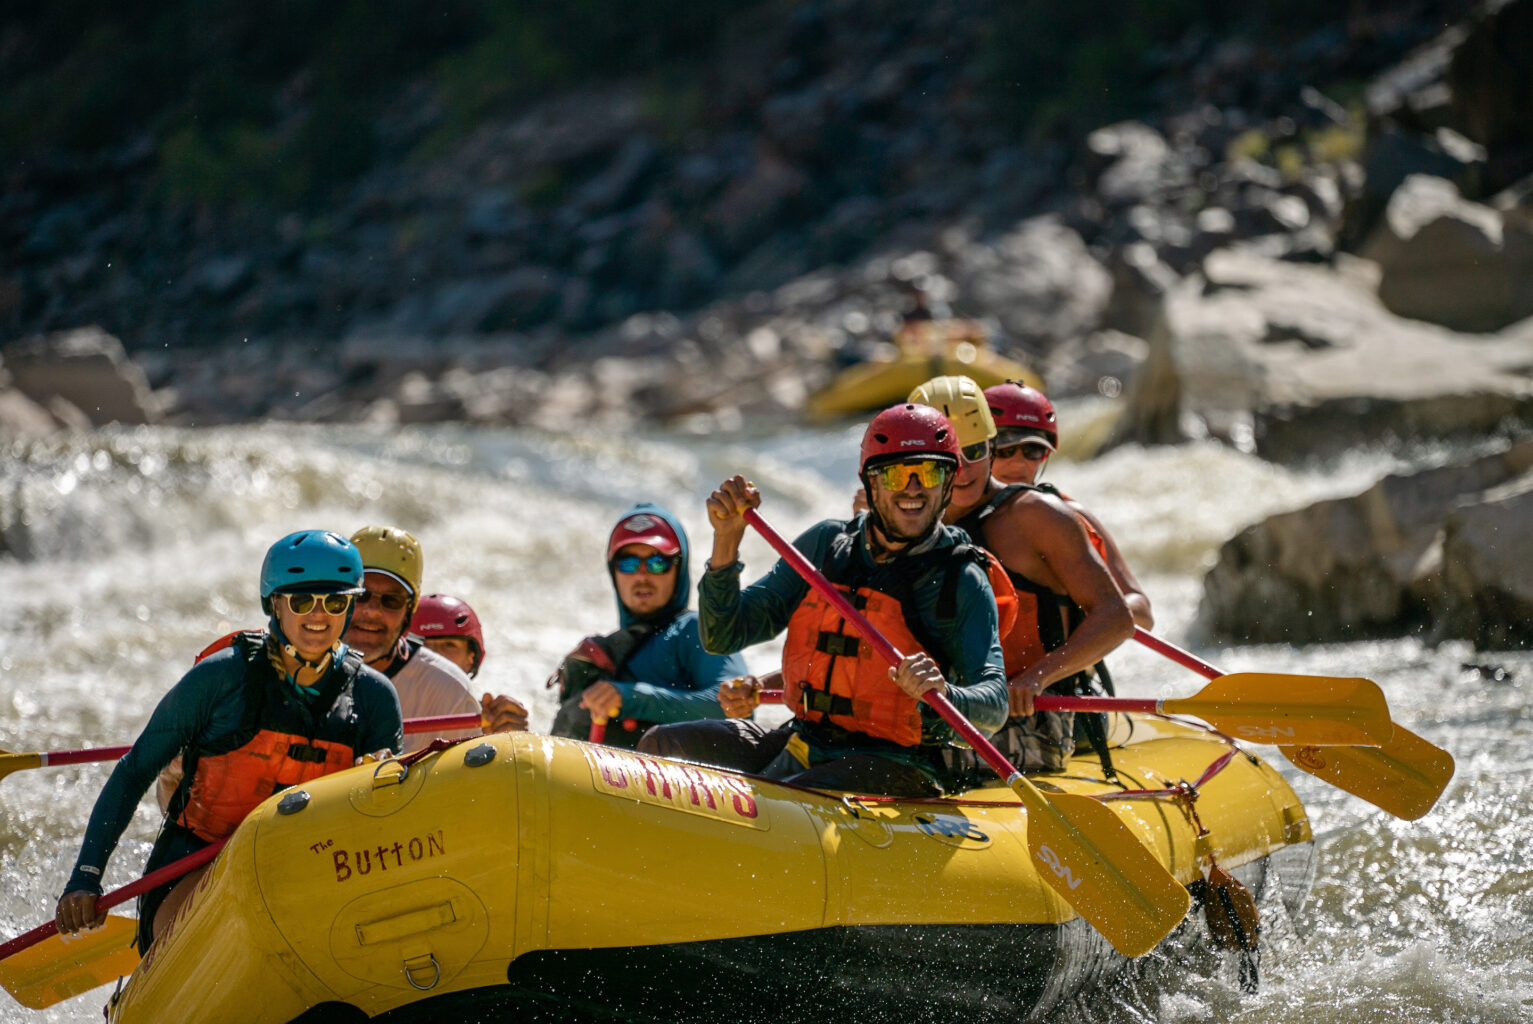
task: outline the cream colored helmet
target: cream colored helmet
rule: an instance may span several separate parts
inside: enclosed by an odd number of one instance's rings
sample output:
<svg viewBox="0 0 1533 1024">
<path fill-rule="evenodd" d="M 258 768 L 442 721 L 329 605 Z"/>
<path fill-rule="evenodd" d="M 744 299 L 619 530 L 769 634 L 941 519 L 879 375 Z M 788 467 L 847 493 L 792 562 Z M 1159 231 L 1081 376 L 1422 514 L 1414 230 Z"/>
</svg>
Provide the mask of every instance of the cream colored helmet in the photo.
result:
<svg viewBox="0 0 1533 1024">
<path fill-rule="evenodd" d="M 984 453 L 976 449 L 996 437 L 997 430 L 987 399 L 976 381 L 967 376 L 948 375 L 935 377 L 916 387 L 908 397 L 908 401 L 933 407 L 942 412 L 952 424 L 966 460 L 973 461 L 984 457 Z"/>
<path fill-rule="evenodd" d="M 412 534 L 400 529 L 381 526 L 366 526 L 355 532 L 350 539 L 360 554 L 364 570 L 385 573 L 405 586 L 410 595 L 410 611 L 412 615 L 420 595 L 423 572 L 423 557 L 420 544 Z"/>
</svg>

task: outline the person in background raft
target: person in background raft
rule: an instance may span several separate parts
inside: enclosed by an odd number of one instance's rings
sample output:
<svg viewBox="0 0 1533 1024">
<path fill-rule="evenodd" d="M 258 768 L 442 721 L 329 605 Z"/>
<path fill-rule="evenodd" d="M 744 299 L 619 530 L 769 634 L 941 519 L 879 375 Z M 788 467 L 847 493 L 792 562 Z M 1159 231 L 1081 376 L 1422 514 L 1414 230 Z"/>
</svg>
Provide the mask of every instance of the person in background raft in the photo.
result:
<svg viewBox="0 0 1533 1024">
<path fill-rule="evenodd" d="M 997 432 L 988 401 L 976 382 L 966 376 L 947 376 L 930 379 L 912 392 L 911 398 L 945 412 L 957 426 L 965 454 L 954 497 L 944 517 L 998 557 L 1016 590 L 1020 611 L 1014 627 L 1002 636 L 1012 715 L 994 740 L 997 747 L 1022 770 L 1060 770 L 1075 750 L 1074 716 L 1068 712 L 1034 712 L 1033 698 L 1048 687 L 1057 693 L 1090 692 L 1090 670 L 1132 634 L 1133 622 L 1126 603 L 1087 534 L 1083 523 L 1058 497 L 1025 485 L 1003 485 L 992 477 L 992 440 Z M 1104 734 L 1093 743 L 1110 771 Z M 985 777 L 981 766 L 975 765 L 976 777 Z"/>
<path fill-rule="evenodd" d="M 171 759 L 180 753 L 187 768 L 171 799 L 169 813 L 146 863 L 146 874 L 232 834 L 247 814 L 274 792 L 356 764 L 365 756 L 387 757 L 402 743 L 402 718 L 394 687 L 341 641 L 356 595 L 362 591 L 362 562 L 356 549 L 345 537 L 314 529 L 285 536 L 268 550 L 260 572 L 260 604 L 269 617 L 266 630 L 235 634 L 226 645 L 199 661 L 162 699 L 128 753 L 118 762 L 95 804 L 75 866 L 55 912 L 59 931 L 66 936 L 105 919 L 95 910 L 107 862 L 143 794 Z M 140 896 L 138 946 L 142 953 L 175 915 L 207 868 L 201 868 Z"/>
<path fill-rule="evenodd" d="M 640 503 L 624 513 L 607 540 L 608 570 L 617 599 L 620 630 L 606 636 L 586 638 L 563 662 L 547 685 L 559 686 L 561 703 L 551 731 L 553 735 L 589 739 L 593 715 L 607 722 L 603 743 L 633 750 L 650 726 L 723 716 L 717 695 L 721 682 L 744 674 L 746 666 L 740 654 L 709 654 L 699 639 L 697 613 L 689 609 L 690 587 L 688 544 L 684 529 L 670 512 L 653 503 Z"/>
<path fill-rule="evenodd" d="M 454 664 L 471 678 L 476 677 L 485 657 L 485 648 L 482 627 L 474 610 L 464 600 L 444 594 L 428 594 L 419 601 L 407 631 L 420 639 L 425 646 Z"/>
<path fill-rule="evenodd" d="M 1093 545 L 1101 555 L 1127 603 L 1136 625 L 1148 630 L 1155 626 L 1150 599 L 1129 568 L 1117 545 L 1100 520 L 1086 508 L 1051 484 L 1038 482 L 1047 460 L 1058 449 L 1059 439 L 1055 409 L 1043 392 L 1013 380 L 985 389 L 984 394 L 997 427 L 992 474 L 1002 484 L 1027 484 L 1059 497 L 1084 522 Z"/>
<path fill-rule="evenodd" d="M 454 664 L 424 646 L 421 641 L 405 636 L 421 589 L 423 557 L 419 541 L 405 530 L 383 526 L 366 526 L 351 535 L 365 565 L 364 592 L 357 597 L 356 608 L 344 640 L 362 653 L 369 666 L 385 674 L 394 683 L 405 718 L 429 717 L 480 712 L 483 734 L 527 730 L 528 712 L 522 704 L 507 696 L 484 693 L 476 702 L 466 675 Z M 476 731 L 442 731 L 436 734 L 422 734 L 409 740 L 407 751 L 425 746 L 436 735 L 457 739 L 472 737 Z"/>
<path fill-rule="evenodd" d="M 949 788 L 956 739 L 950 727 L 920 697 L 929 690 L 944 692 L 981 732 L 992 733 L 1006 721 L 1007 697 L 992 579 L 1010 589 L 986 552 L 969 544 L 964 533 L 941 524 L 959 466 L 959 444 L 949 420 L 928 406 L 906 404 L 883 411 L 869 424 L 861 445 L 860 472 L 871 508 L 851 520 L 825 520 L 801 535 L 793 544 L 836 586 L 852 595 L 869 620 L 906 657 L 894 670 L 792 567 L 780 560 L 760 580 L 741 590 L 739 546 L 747 525 L 742 513 L 761 504 L 760 492 L 740 475 L 722 483 L 707 500 L 714 536 L 712 555 L 699 589 L 703 643 L 711 650 L 734 651 L 787 631 L 781 662 L 785 703 L 795 717 L 783 727 L 770 731 L 747 718 L 659 727 L 647 736 L 640 750 L 751 772 L 819 788 L 908 796 L 937 795 Z"/>
</svg>

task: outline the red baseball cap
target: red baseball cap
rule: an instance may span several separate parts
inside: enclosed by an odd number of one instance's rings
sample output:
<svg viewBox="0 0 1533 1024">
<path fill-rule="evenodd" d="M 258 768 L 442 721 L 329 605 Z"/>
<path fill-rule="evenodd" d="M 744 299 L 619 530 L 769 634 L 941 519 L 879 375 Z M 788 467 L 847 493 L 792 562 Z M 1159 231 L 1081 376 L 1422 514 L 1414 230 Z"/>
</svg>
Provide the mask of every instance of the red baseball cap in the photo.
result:
<svg viewBox="0 0 1533 1024">
<path fill-rule="evenodd" d="M 672 527 L 662 517 L 642 512 L 627 516 L 616 525 L 609 539 L 608 556 L 609 560 L 623 547 L 636 544 L 651 546 L 663 555 L 678 555 L 681 549 L 680 541 Z"/>
</svg>

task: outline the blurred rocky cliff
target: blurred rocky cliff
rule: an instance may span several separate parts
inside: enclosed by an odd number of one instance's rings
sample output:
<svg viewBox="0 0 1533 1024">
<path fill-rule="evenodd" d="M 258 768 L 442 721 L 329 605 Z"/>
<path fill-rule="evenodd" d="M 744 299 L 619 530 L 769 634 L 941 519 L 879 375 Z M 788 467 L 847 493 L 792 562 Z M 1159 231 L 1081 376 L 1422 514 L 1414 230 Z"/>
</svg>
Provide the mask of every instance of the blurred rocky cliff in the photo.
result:
<svg viewBox="0 0 1533 1024">
<path fill-rule="evenodd" d="M 652 84 L 624 81 L 570 91 L 483 123 L 441 153 L 422 145 L 442 117 L 440 98 L 415 82 L 375 120 L 379 159 L 322 209 L 280 210 L 263 203 L 177 204 L 149 186 L 164 161 L 143 141 L 83 158 L 33 159 L 9 170 L 1 226 L 0 320 L 8 342 L 36 355 L 42 334 L 95 326 L 122 340 L 173 421 L 203 423 L 264 417 L 559 424 L 574 414 L 593 420 L 795 414 L 809 389 L 887 340 L 917 293 L 932 310 L 985 322 L 997 347 L 1038 366 L 1056 393 L 1130 384 L 1120 438 L 1161 441 L 1204 430 L 1244 440 L 1253 412 L 1295 444 L 1297 409 L 1351 399 L 1300 387 L 1269 394 L 1272 356 L 1349 345 L 1355 315 L 1387 334 L 1398 316 L 1493 338 L 1533 310 L 1527 175 L 1533 171 L 1529 94 L 1530 3 L 1365 5 L 1292 39 L 1187 32 L 1173 45 L 1136 53 L 1144 116 L 1079 134 L 1061 117 L 1052 136 L 1024 138 L 997 113 L 993 67 L 1006 16 L 987 4 L 894 5 L 848 0 L 768 10 L 695 76 L 682 120 L 675 99 L 658 112 Z M 1332 268 L 1349 252 L 1379 265 L 1367 313 L 1323 309 L 1229 317 L 1231 339 L 1185 338 L 1167 316 L 1167 297 L 1182 287 L 1231 293 L 1204 269 L 1210 255 L 1230 250 L 1280 263 Z M 1518 395 L 1497 394 L 1494 407 L 1526 411 Z M 1362 380 L 1361 406 L 1382 402 Z"/>
<path fill-rule="evenodd" d="M 86 155 L 36 154 L 7 170 L 0 211 L 0 424 L 8 435 L 115 421 L 202 424 L 270 418 L 401 423 L 451 420 L 546 427 L 654 422 L 701 430 L 790 421 L 840 368 L 887 353 L 889 338 L 911 312 L 979 321 L 996 349 L 1036 367 L 1053 395 L 1104 394 L 1120 407 L 1107 444 L 1172 442 L 1209 435 L 1277 460 L 1324 457 L 1357 442 L 1457 438 L 1489 450 L 1527 437 L 1533 417 L 1533 0 L 1347 4 L 1292 31 L 1193 26 L 1164 42 L 1065 67 L 1080 80 L 1047 82 L 1055 41 L 1027 36 L 1038 4 L 807 2 L 756 5 L 704 64 L 678 80 L 604 78 L 511 108 L 447 136 L 444 94 L 425 79 L 409 80 L 369 123 L 375 157 L 321 205 L 179 201 L 163 189 L 166 152 L 144 137 Z M 1084 125 L 1113 90 L 1091 77 L 1106 67 L 1135 83 L 1129 118 Z M 1050 16 L 1087 37 L 1106 9 L 1086 1 Z M 1410 613 L 1391 622 L 1468 622 L 1474 615 Z M 1435 593 L 1468 592 L 1439 573 Z M 288 90 L 302 108 L 304 79 Z"/>
</svg>

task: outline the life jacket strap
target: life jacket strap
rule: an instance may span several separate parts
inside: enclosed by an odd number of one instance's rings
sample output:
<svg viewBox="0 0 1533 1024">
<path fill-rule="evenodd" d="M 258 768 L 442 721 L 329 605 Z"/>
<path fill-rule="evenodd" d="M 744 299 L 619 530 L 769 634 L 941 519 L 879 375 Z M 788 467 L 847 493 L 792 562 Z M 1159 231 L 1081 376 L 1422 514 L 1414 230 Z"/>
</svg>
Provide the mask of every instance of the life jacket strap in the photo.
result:
<svg viewBox="0 0 1533 1024">
<path fill-rule="evenodd" d="M 325 750 L 309 744 L 290 744 L 287 749 L 287 756 L 293 760 L 306 763 L 325 763 L 327 756 Z"/>
<path fill-rule="evenodd" d="M 806 687 L 803 691 L 804 706 L 805 712 L 828 717 L 833 715 L 849 717 L 853 715 L 853 702 L 849 697 Z"/>
<path fill-rule="evenodd" d="M 839 657 L 856 657 L 860 647 L 860 639 L 855 636 L 824 631 L 820 631 L 815 645 L 818 651 Z"/>
</svg>

